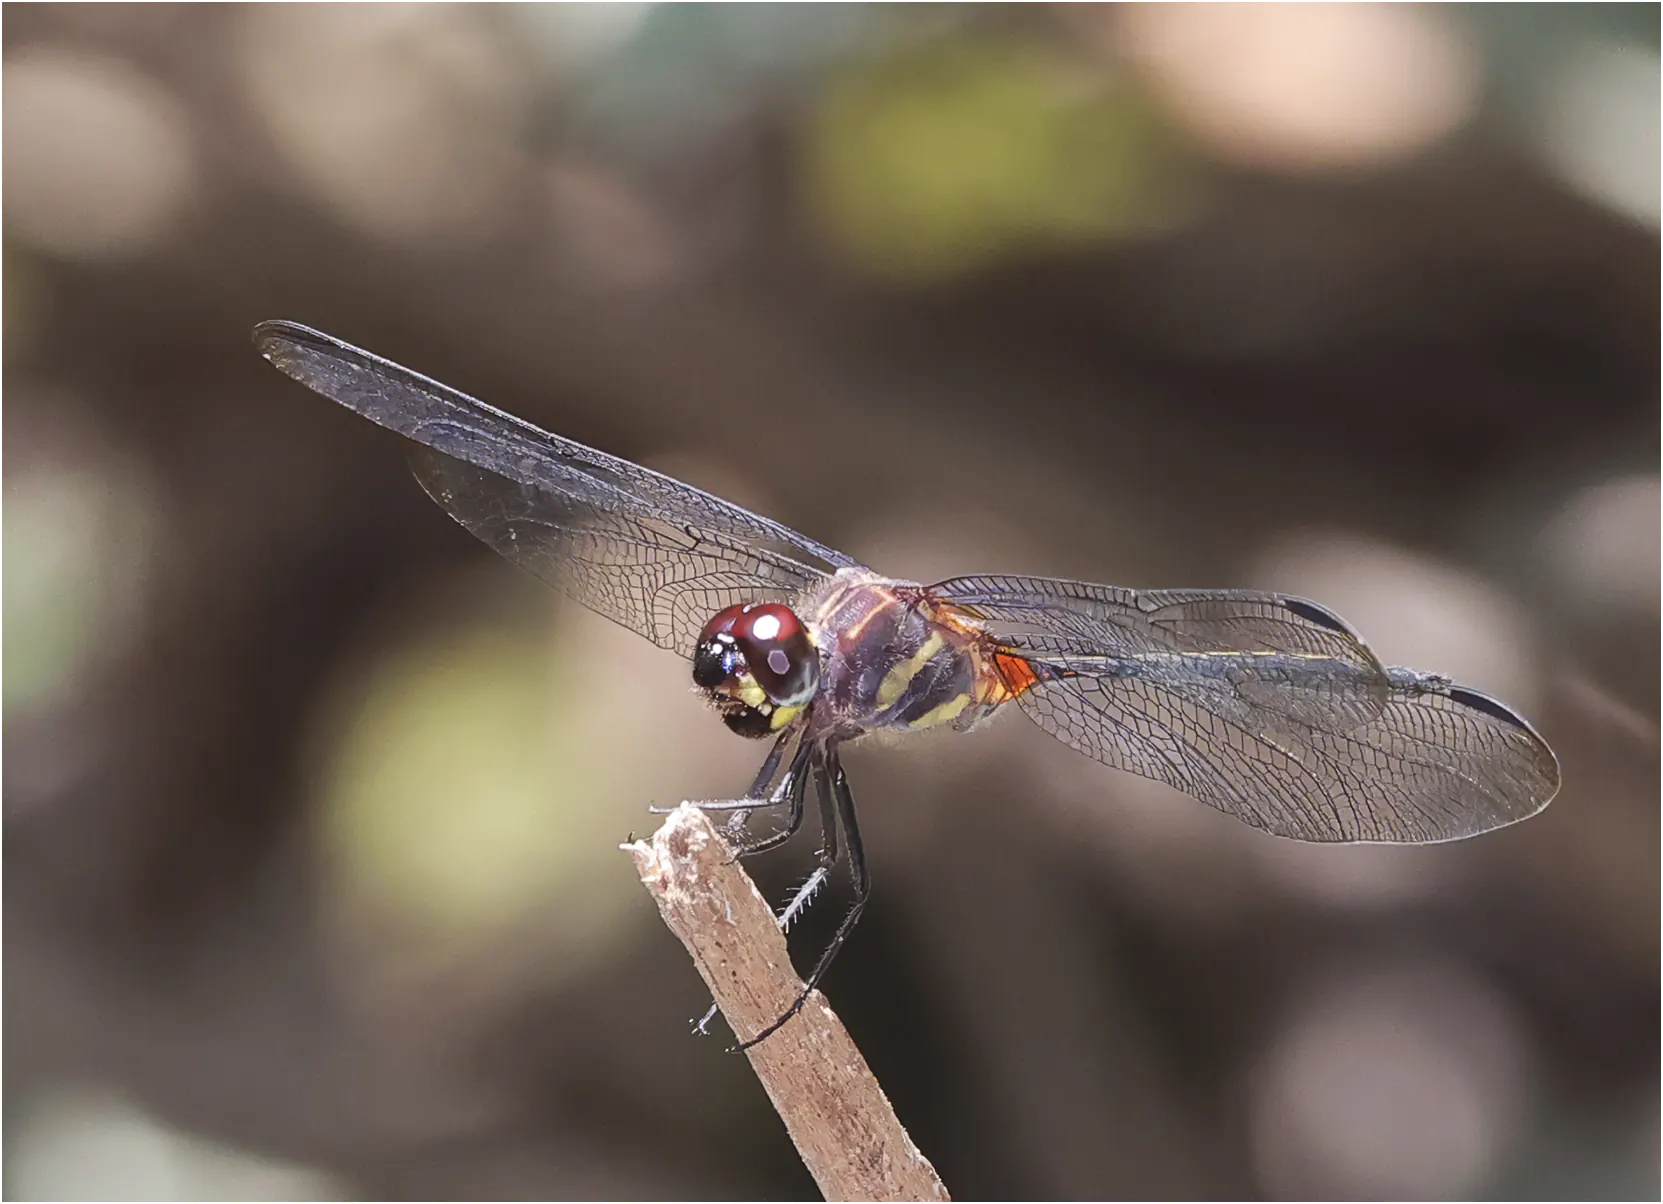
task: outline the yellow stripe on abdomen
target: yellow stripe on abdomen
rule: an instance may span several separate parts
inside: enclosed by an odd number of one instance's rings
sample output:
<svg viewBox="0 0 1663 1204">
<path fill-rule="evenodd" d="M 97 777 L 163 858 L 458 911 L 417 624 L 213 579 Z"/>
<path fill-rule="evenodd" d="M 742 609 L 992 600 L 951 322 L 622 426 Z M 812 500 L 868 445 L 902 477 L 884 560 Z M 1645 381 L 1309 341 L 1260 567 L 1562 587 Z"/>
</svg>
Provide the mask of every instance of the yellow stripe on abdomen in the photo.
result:
<svg viewBox="0 0 1663 1204">
<path fill-rule="evenodd" d="M 932 633 L 913 656 L 895 666 L 886 674 L 876 693 L 875 702 L 880 709 L 889 707 L 899 700 L 914 678 L 945 646 L 945 641 L 940 631 Z"/>
<path fill-rule="evenodd" d="M 913 728 L 924 728 L 952 722 L 959 716 L 972 701 L 970 693 L 966 692 L 958 695 L 952 699 L 939 705 L 907 726 Z"/>
</svg>

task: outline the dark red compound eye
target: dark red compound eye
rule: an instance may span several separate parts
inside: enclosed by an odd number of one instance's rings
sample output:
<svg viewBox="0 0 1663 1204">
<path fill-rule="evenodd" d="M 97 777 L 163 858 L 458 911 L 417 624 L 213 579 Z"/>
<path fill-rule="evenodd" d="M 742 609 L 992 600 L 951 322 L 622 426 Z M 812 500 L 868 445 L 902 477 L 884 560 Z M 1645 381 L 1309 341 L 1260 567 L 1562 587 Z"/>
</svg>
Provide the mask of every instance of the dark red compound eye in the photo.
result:
<svg viewBox="0 0 1663 1204">
<path fill-rule="evenodd" d="M 708 690 L 714 690 L 749 667 L 745 656 L 733 634 L 734 625 L 746 610 L 743 605 L 734 605 L 724 609 L 711 618 L 702 629 L 693 657 L 692 673 L 695 684 Z"/>
<path fill-rule="evenodd" d="M 811 700 L 818 686 L 819 657 L 800 620 L 788 606 L 776 603 L 731 605 L 714 615 L 703 627 L 693 661 L 695 684 L 712 689 L 745 668 L 775 706 L 797 706 Z"/>
<path fill-rule="evenodd" d="M 740 608 L 728 629 L 744 654 L 753 678 L 776 705 L 791 706 L 804 704 L 812 698 L 818 685 L 819 660 L 817 652 L 798 618 L 790 608 L 782 604 L 770 603 Z M 733 608 L 718 615 L 711 623 L 724 619 Z"/>
<path fill-rule="evenodd" d="M 714 615 L 704 626 L 699 637 L 699 644 L 709 643 L 719 634 L 732 634 L 736 622 L 748 607 L 744 604 L 736 604 L 725 608 Z"/>
</svg>

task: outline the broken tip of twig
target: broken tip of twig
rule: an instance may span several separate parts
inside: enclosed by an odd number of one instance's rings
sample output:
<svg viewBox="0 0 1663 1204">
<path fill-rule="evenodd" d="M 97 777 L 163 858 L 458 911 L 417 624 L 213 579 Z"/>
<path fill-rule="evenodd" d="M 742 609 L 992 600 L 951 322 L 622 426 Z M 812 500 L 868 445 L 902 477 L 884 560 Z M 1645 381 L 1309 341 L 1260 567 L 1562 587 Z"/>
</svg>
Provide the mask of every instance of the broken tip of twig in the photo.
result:
<svg viewBox="0 0 1663 1204">
<path fill-rule="evenodd" d="M 810 1172 L 827 1199 L 946 1200 L 948 1195 L 932 1167 L 909 1138 L 853 1041 L 818 991 L 790 1021 L 746 1054 Z M 742 1040 L 760 1031 L 788 1009 L 802 988 L 772 911 L 702 811 L 685 804 L 671 813 L 652 838 L 619 846 L 632 855 L 642 881 L 657 902 L 665 922 L 686 947 L 729 1024 Z"/>
</svg>

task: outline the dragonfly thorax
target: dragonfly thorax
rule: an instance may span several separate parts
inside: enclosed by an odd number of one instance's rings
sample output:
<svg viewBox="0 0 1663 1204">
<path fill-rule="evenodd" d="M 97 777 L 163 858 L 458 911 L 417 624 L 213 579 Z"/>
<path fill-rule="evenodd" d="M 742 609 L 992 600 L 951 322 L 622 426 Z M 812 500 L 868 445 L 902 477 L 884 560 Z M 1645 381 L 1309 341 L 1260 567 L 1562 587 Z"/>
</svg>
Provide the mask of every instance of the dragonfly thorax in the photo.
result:
<svg viewBox="0 0 1663 1204">
<path fill-rule="evenodd" d="M 777 602 L 732 605 L 714 615 L 703 628 L 692 659 L 692 679 L 722 714 L 725 724 L 739 735 L 756 738 L 781 730 L 814 698 L 819 686 L 820 657 L 804 625 L 790 608 Z"/>
</svg>

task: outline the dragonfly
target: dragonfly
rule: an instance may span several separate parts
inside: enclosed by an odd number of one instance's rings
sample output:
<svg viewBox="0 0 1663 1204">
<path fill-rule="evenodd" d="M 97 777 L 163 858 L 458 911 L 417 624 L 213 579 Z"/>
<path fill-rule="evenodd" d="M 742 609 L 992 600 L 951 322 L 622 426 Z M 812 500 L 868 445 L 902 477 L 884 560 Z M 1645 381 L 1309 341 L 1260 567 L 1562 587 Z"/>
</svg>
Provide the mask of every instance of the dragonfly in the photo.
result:
<svg viewBox="0 0 1663 1204">
<path fill-rule="evenodd" d="M 693 684 L 734 734 L 771 744 L 751 785 L 736 799 L 698 805 L 732 812 L 727 829 L 740 857 L 777 847 L 802 829 L 813 792 L 821 835 L 815 868 L 778 917 L 783 928 L 798 916 L 840 861 L 847 864 L 853 898 L 788 1011 L 735 1048 L 750 1048 L 785 1025 L 819 986 L 871 897 L 871 882 L 841 748 L 870 733 L 973 728 L 1014 707 L 1056 739 L 1104 765 L 1163 783 L 1269 834 L 1309 842 L 1433 843 L 1471 837 L 1538 814 L 1558 792 L 1561 771 L 1550 747 L 1523 717 L 1498 700 L 1438 674 L 1384 664 L 1348 622 L 1320 604 L 1285 593 L 1231 589 L 1135 589 L 1041 576 L 979 573 L 926 584 L 887 577 L 789 527 L 649 468 L 554 434 L 400 365 L 301 324 L 269 320 L 254 327 L 256 349 L 290 378 L 407 439 L 419 484 L 463 527 L 503 556 L 589 608 L 688 660 Z M 745 822 L 762 809 L 784 818 L 773 832 L 752 837 Z"/>
</svg>

